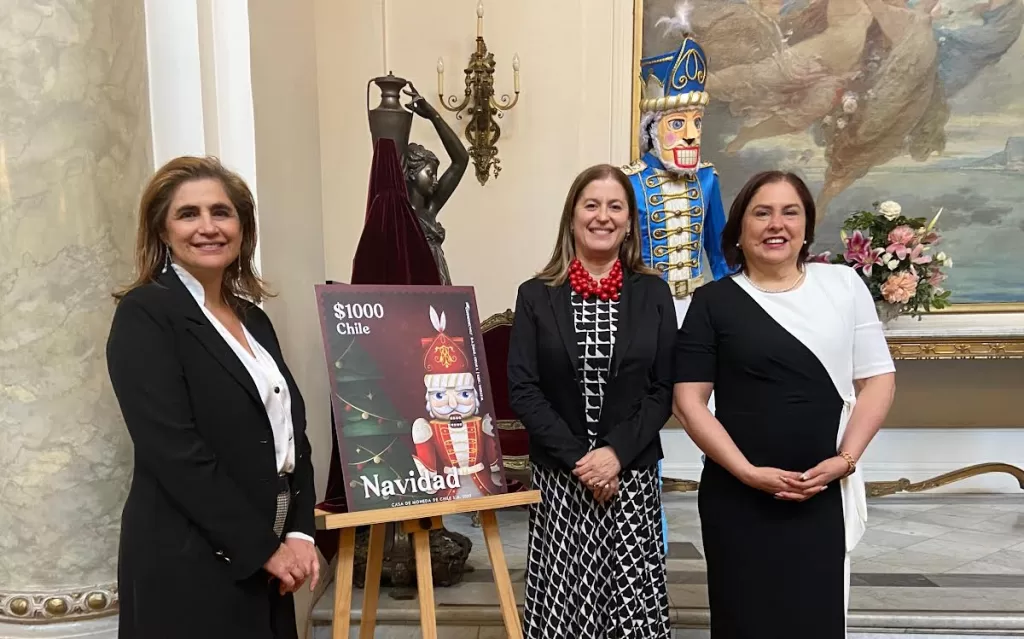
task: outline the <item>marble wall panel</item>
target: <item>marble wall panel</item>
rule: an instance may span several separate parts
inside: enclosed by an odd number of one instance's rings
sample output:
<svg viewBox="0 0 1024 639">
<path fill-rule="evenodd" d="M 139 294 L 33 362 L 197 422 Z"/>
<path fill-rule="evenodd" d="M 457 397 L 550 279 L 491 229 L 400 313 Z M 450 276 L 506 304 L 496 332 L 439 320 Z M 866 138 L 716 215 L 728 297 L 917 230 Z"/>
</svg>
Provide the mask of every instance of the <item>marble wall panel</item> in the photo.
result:
<svg viewBox="0 0 1024 639">
<path fill-rule="evenodd" d="M 62 617 L 109 608 L 115 583 L 119 518 L 131 471 L 131 445 L 107 380 L 104 347 L 114 306 L 110 293 L 130 278 L 138 196 L 152 169 L 143 0 L 0 0 L 0 434 L 0 624 L 32 618 Z"/>
</svg>

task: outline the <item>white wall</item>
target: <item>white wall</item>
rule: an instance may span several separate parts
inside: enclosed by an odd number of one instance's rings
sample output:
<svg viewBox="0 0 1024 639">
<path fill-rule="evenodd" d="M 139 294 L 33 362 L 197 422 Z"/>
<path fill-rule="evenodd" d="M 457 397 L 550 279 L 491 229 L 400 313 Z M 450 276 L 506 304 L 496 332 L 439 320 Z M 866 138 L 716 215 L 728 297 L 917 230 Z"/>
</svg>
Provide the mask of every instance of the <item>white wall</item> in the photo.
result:
<svg viewBox="0 0 1024 639">
<path fill-rule="evenodd" d="M 195 0 L 145 0 L 147 59 L 148 66 L 154 166 L 158 167 L 179 155 L 205 154 L 205 132 L 201 62 L 199 36 L 199 11 Z"/>
<path fill-rule="evenodd" d="M 147 46 L 154 169 L 177 157 L 185 155 L 213 155 L 219 157 L 226 167 L 240 174 L 260 201 L 255 162 L 255 136 L 250 75 L 248 4 L 239 0 L 145 0 Z M 257 245 L 255 258 L 257 270 L 262 268 L 261 246 Z M 257 207 L 257 226 L 260 211 Z"/>
<path fill-rule="evenodd" d="M 632 44 L 632 3 L 627 0 L 581 0 L 550 3 L 543 0 L 518 0 L 514 2 L 485 2 L 484 36 L 497 61 L 496 92 L 508 92 L 512 86 L 511 57 L 518 52 L 522 62 L 522 93 L 519 104 L 501 120 L 502 137 L 498 145 L 504 171 L 482 187 L 475 180 L 472 166 L 439 218 L 449 231 L 445 249 L 455 283 L 475 286 L 482 317 L 513 307 L 516 286 L 541 266 L 549 254 L 563 198 L 573 176 L 586 165 L 606 161 L 623 164 L 629 160 Z M 445 94 L 461 93 L 463 67 L 474 45 L 476 0 L 448 0 L 442 3 L 411 0 L 366 0 L 359 2 L 317 1 L 317 42 L 326 270 L 331 278 L 346 282 L 362 223 L 371 150 L 366 115 L 366 80 L 389 71 L 409 79 L 437 107 L 435 61 L 443 55 L 446 71 Z M 1010 427 L 1024 425 L 1024 362 L 899 362 L 898 392 L 888 426 L 876 439 L 862 464 L 870 480 L 923 479 L 980 462 L 1002 461 L 1024 466 L 1024 431 Z M 663 433 L 666 452 L 666 475 L 692 479 L 699 478 L 699 455 L 683 431 L 669 427 Z M 955 484 L 951 490 L 1020 490 L 1004 475 Z M 411 137 L 444 156 L 431 128 L 417 118 Z M 465 126 L 450 113 L 444 116 L 453 127 Z"/>
<path fill-rule="evenodd" d="M 474 285 L 480 310 L 484 317 L 513 306 L 516 287 L 541 267 L 550 253 L 564 197 L 575 174 L 592 163 L 629 161 L 632 7 L 629 1 L 597 0 L 517 0 L 513 2 L 485 2 L 484 37 L 496 60 L 495 90 L 499 94 L 513 92 L 512 58 L 517 52 L 521 61 L 521 95 L 518 105 L 498 121 L 502 131 L 498 146 L 502 172 L 483 187 L 476 181 L 472 164 L 439 218 L 448 231 L 445 247 L 454 284 Z M 463 94 L 464 68 L 475 45 L 477 1 L 364 0 L 359 2 L 316 1 L 327 270 L 332 279 L 347 281 L 362 226 L 371 149 L 366 114 L 366 81 L 389 71 L 408 79 L 438 110 L 436 62 L 441 56 L 445 64 L 445 94 Z M 442 171 L 448 162 L 432 127 L 417 117 L 411 137 L 442 157 Z M 447 122 L 460 133 L 467 122 L 442 111 Z M 371 88 L 371 105 L 377 105 L 377 89 Z"/>
<path fill-rule="evenodd" d="M 264 275 L 279 295 L 266 303 L 266 309 L 273 321 L 290 368 L 306 401 L 307 431 L 312 443 L 318 496 L 324 495 L 331 446 L 329 409 L 330 395 L 314 289 L 325 280 L 320 141 L 314 6 L 312 0 L 290 0 L 286 3 L 253 0 L 250 4 L 251 69 L 255 139 L 255 168 L 260 188 L 260 222 Z"/>
<path fill-rule="evenodd" d="M 445 94 L 462 93 L 462 69 L 474 45 L 476 0 L 450 0 L 427 3 L 414 0 L 302 0 L 284 4 L 178 0 L 146 0 L 155 163 L 183 153 L 216 153 L 255 186 L 260 203 L 261 249 L 265 256 L 264 273 L 282 296 L 267 303 L 310 407 L 309 431 L 315 450 L 318 494 L 322 495 L 331 450 L 326 381 L 310 286 L 324 279 L 347 280 L 362 226 L 371 151 L 366 115 L 366 81 L 389 70 L 411 80 L 436 107 L 436 60 L 442 55 L 446 65 Z M 629 161 L 632 3 L 625 0 L 518 0 L 514 3 L 486 1 L 484 35 L 497 60 L 496 90 L 512 90 L 512 54 L 521 56 L 522 94 L 519 104 L 500 121 L 502 174 L 480 187 L 471 167 L 440 217 L 449 233 L 445 248 L 455 282 L 475 287 L 482 317 L 513 306 L 516 286 L 541 266 L 549 254 L 561 204 L 572 177 L 589 163 Z M 922 479 L 977 463 L 999 461 L 1024 466 L 1024 362 L 899 362 L 897 399 L 888 423 L 861 462 L 869 480 Z M 668 477 L 699 478 L 699 455 L 681 429 L 663 430 Z M 1020 490 L 1007 476 L 990 476 L 955 484 L 946 490 Z M 444 155 L 431 127 L 417 118 L 411 138 Z M 446 113 L 445 119 L 459 132 L 465 123 Z"/>
</svg>

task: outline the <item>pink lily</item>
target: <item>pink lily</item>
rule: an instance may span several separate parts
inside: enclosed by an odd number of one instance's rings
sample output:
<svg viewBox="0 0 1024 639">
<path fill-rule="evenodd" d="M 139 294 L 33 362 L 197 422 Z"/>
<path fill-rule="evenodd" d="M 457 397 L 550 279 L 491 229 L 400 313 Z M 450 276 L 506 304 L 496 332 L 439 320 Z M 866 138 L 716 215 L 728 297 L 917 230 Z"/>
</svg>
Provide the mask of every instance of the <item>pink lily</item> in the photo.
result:
<svg viewBox="0 0 1024 639">
<path fill-rule="evenodd" d="M 932 256 L 929 254 L 923 254 L 924 245 L 919 244 L 910 251 L 910 259 L 913 264 L 926 264 L 932 262 Z"/>
<path fill-rule="evenodd" d="M 844 238 L 846 249 L 844 253 L 844 259 L 856 269 L 860 269 L 866 275 L 870 276 L 873 265 L 882 265 L 881 255 L 886 251 L 881 248 L 871 248 L 871 237 L 865 237 L 861 231 L 857 230 L 851 236 Z"/>
</svg>

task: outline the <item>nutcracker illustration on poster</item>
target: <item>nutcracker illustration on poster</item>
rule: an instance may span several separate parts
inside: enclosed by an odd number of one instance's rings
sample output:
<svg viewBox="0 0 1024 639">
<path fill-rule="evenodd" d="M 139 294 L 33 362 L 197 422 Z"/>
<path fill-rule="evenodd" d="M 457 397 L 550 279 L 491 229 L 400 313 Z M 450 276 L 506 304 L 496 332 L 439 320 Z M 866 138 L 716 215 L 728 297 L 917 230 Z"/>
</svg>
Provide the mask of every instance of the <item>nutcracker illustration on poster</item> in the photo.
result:
<svg viewBox="0 0 1024 639">
<path fill-rule="evenodd" d="M 385 286 L 329 284 L 316 287 L 339 446 L 350 512 L 493 495 L 507 492 L 473 288 L 461 287 Z"/>
</svg>

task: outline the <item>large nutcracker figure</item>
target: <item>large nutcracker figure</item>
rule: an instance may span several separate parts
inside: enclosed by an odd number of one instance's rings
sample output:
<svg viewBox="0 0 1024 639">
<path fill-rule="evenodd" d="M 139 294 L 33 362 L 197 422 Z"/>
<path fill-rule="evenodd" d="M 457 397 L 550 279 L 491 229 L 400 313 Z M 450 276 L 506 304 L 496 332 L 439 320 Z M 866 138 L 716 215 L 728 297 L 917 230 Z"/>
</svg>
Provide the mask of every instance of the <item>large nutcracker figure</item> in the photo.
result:
<svg viewBox="0 0 1024 639">
<path fill-rule="evenodd" d="M 683 17 L 668 20 L 683 33 L 683 42 L 676 50 L 642 59 L 640 65 L 642 88 L 639 131 L 641 159 L 624 168 L 634 187 L 638 205 L 642 257 L 647 265 L 660 271 L 669 284 L 676 302 L 677 320 L 681 325 L 694 290 L 708 280 L 702 258 L 706 255 L 713 280 L 730 274 L 721 245 L 721 236 L 726 220 L 717 173 L 713 165 L 701 157 L 702 122 L 709 95 L 704 89 L 707 72 L 707 61 L 704 51 L 693 38 Z"/>
<path fill-rule="evenodd" d="M 674 17 L 662 19 L 684 39 L 677 49 L 642 59 L 640 63 L 641 84 L 639 142 L 641 159 L 623 168 L 633 186 L 637 201 L 642 257 L 647 265 L 658 270 L 669 284 L 674 298 L 678 325 L 682 324 L 694 291 L 708 280 L 702 259 L 706 256 L 712 279 L 719 279 L 732 273 L 724 257 L 721 237 L 726 221 L 717 170 L 701 156 L 701 139 L 704 111 L 710 96 L 704 89 L 707 76 L 707 57 L 690 30 L 684 10 Z M 662 511 L 663 538 L 667 549 L 668 539 L 667 516 Z M 714 413 L 714 395 L 708 405 Z M 658 472 L 660 482 L 662 466 L 659 461 Z"/>
<path fill-rule="evenodd" d="M 500 454 L 492 418 L 489 414 L 479 415 L 480 397 L 475 385 L 470 363 L 462 348 L 463 338 L 451 338 L 445 333 L 446 317 L 430 306 L 430 318 L 436 333 L 435 337 L 423 339 L 426 398 L 426 407 L 431 419 L 418 418 L 413 422 L 412 435 L 415 447 L 414 461 L 421 474 L 432 479 L 438 475 L 446 479 L 457 474 L 457 488 L 451 488 L 453 482 L 445 481 L 446 487 L 434 495 L 450 499 L 481 496 L 500 493 L 502 480 Z"/>
</svg>

